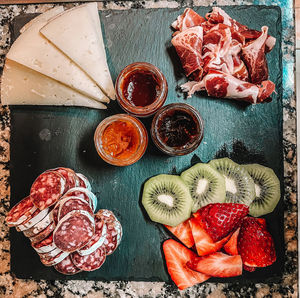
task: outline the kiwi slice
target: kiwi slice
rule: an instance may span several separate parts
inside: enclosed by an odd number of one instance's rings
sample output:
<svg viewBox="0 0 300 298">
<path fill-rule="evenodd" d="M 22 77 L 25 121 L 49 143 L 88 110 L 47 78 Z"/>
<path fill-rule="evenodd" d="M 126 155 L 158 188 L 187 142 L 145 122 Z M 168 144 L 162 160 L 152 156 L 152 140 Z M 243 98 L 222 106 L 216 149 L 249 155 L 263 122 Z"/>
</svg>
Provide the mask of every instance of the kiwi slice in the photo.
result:
<svg viewBox="0 0 300 298">
<path fill-rule="evenodd" d="M 249 206 L 255 198 L 255 189 L 253 180 L 246 170 L 241 166 L 228 158 L 222 158 L 220 159 L 216 159 L 209 162 L 209 165 L 216 169 L 219 173 L 223 175 L 225 179 L 226 195 L 225 202 L 238 203 L 244 204 Z"/>
<path fill-rule="evenodd" d="M 267 167 L 257 164 L 251 164 L 242 166 L 248 171 L 254 182 L 255 186 L 255 197 L 254 201 L 250 205 L 249 210 L 249 214 L 255 217 L 258 217 L 272 212 L 275 208 L 281 196 L 280 189 L 280 182 L 273 170 Z"/>
<path fill-rule="evenodd" d="M 211 203 L 221 203 L 225 201 L 226 190 L 225 187 L 225 180 L 223 176 L 217 171 L 209 165 L 202 163 L 198 163 L 187 170 L 181 173 L 181 177 L 189 188 L 190 193 L 193 200 L 192 212 L 195 212 L 202 207 Z"/>
<path fill-rule="evenodd" d="M 162 174 L 149 179 L 144 186 L 142 198 L 142 203 L 152 221 L 171 226 L 176 226 L 190 217 L 193 201 L 190 195 L 187 185 L 181 180 L 179 176 Z"/>
</svg>

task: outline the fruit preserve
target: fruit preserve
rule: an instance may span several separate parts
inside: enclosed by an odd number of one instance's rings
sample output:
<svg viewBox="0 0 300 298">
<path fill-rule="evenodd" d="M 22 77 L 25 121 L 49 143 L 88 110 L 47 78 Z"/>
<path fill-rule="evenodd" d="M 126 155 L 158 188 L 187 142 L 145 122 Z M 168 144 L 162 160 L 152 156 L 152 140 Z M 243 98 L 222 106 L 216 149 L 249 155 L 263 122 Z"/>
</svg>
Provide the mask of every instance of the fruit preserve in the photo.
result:
<svg viewBox="0 0 300 298">
<path fill-rule="evenodd" d="M 189 105 L 180 103 L 168 105 L 160 109 L 156 114 L 152 122 L 151 133 L 152 138 L 157 147 L 164 152 L 170 155 L 185 155 L 195 150 L 199 145 L 203 137 L 203 121 L 200 115 L 196 109 Z"/>
<path fill-rule="evenodd" d="M 117 79 L 115 88 L 116 90 L 117 99 L 121 107 L 127 112 L 139 117 L 146 117 L 152 115 L 163 105 L 166 99 L 168 89 L 166 79 L 160 70 L 153 65 L 145 62 L 137 62 L 127 66 L 122 70 Z"/>
<path fill-rule="evenodd" d="M 95 146 L 98 153 L 102 159 L 111 164 L 119 166 L 124 166 L 132 164 L 139 160 L 145 152 L 147 146 L 148 140 L 147 132 L 143 124 L 138 119 L 126 114 L 118 114 L 113 116 L 112 116 L 105 119 L 99 124 L 95 132 L 94 137 Z"/>
</svg>

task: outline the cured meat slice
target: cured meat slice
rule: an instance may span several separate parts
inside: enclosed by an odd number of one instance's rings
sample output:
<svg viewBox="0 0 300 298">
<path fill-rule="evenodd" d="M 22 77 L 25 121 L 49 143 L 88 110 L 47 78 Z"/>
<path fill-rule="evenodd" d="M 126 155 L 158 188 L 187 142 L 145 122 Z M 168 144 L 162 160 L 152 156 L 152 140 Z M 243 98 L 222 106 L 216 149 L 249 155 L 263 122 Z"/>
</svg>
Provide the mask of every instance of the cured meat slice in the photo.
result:
<svg viewBox="0 0 300 298">
<path fill-rule="evenodd" d="M 6 217 L 6 222 L 10 227 L 15 226 L 22 224 L 26 220 L 30 219 L 33 214 L 37 209 L 37 208 L 33 203 L 33 199 L 29 196 L 22 200 L 14 206 L 11 209 L 8 213 Z"/>
<path fill-rule="evenodd" d="M 86 188 L 91 191 L 91 185 L 88 179 L 84 175 L 80 173 L 76 173 L 77 176 L 79 181 L 79 185 L 76 186 L 78 186 Z"/>
<path fill-rule="evenodd" d="M 203 79 L 201 82 L 187 82 L 181 86 L 182 90 L 188 93 L 189 98 L 195 91 L 206 90 L 209 96 L 220 98 L 229 98 L 236 99 L 240 101 L 245 101 L 253 104 L 258 103 L 264 102 L 268 99 L 275 89 L 275 85 L 270 81 L 262 82 L 261 86 L 259 86 L 246 82 L 240 80 L 228 74 L 218 71 L 211 70 Z"/>
<path fill-rule="evenodd" d="M 32 237 L 29 238 L 33 246 L 34 245 L 37 243 L 42 241 L 43 240 L 53 232 L 55 228 L 55 224 L 52 222 L 42 231 L 36 235 Z"/>
<path fill-rule="evenodd" d="M 23 231 L 25 231 L 31 228 L 36 224 L 42 220 L 42 219 L 46 217 L 49 212 L 49 208 L 48 208 L 41 211 L 38 209 L 34 212 L 31 218 L 29 218 L 24 222 L 20 225 L 16 226 L 16 230 L 20 232 Z"/>
<path fill-rule="evenodd" d="M 58 223 L 58 216 L 60 205 L 59 203 L 60 201 L 57 203 L 56 204 L 52 211 L 52 216 L 54 224 L 57 225 Z"/>
<path fill-rule="evenodd" d="M 38 253 L 41 259 L 45 260 L 46 261 L 52 259 L 54 257 L 55 257 L 62 252 L 59 248 L 56 247 L 56 248 L 48 252 L 44 253 Z"/>
<path fill-rule="evenodd" d="M 53 241 L 53 233 L 50 233 L 45 239 L 37 243 L 31 245 L 38 253 L 44 253 L 49 252 L 57 248 Z"/>
<path fill-rule="evenodd" d="M 76 186 L 77 180 L 78 179 L 75 172 L 72 169 L 68 168 L 61 167 L 57 168 L 49 170 L 47 171 L 55 171 L 59 173 L 65 178 L 66 182 L 66 184 L 65 191 Z"/>
<path fill-rule="evenodd" d="M 181 61 L 183 68 L 185 72 L 186 76 L 191 76 L 195 80 L 200 80 L 202 76 L 203 70 L 202 50 L 203 36 L 203 27 L 197 26 L 185 30 L 181 32 L 172 38 L 171 42 L 175 48 L 178 55 Z"/>
<path fill-rule="evenodd" d="M 26 237 L 32 237 L 36 235 L 45 229 L 53 222 L 52 217 L 52 212 L 50 211 L 44 218 L 35 224 L 35 225 L 28 229 L 24 231 L 23 232 Z"/>
<path fill-rule="evenodd" d="M 69 254 L 70 253 L 61 251 L 55 256 L 48 258 L 43 258 L 40 254 L 40 259 L 42 263 L 46 266 L 54 266 L 59 263 L 69 255 Z"/>
<path fill-rule="evenodd" d="M 58 201 L 65 191 L 66 182 L 64 177 L 58 172 L 49 171 L 43 173 L 37 177 L 32 186 L 30 192 L 30 196 L 32 197 L 34 205 L 41 210 L 45 209 L 48 207 L 54 205 Z"/>
<path fill-rule="evenodd" d="M 72 261 L 72 260 L 69 254 L 68 256 L 59 263 L 54 266 L 55 269 L 59 272 L 65 275 L 73 275 L 82 271 L 82 270 L 76 267 Z"/>
<path fill-rule="evenodd" d="M 99 247 L 103 245 L 103 244 L 106 239 L 107 229 L 106 225 L 103 220 L 100 216 L 96 214 L 95 217 L 95 233 L 90 242 L 85 246 L 76 252 L 82 256 L 88 255 L 89 254 L 93 252 Z"/>
<path fill-rule="evenodd" d="M 90 205 L 89 204 L 86 200 L 76 197 L 67 197 L 57 203 L 61 206 L 59 206 L 58 218 L 58 222 L 60 220 L 66 215 L 70 212 L 76 210 L 83 210 L 87 211 L 92 217 L 94 215 Z"/>
<path fill-rule="evenodd" d="M 178 16 L 176 20 L 172 23 L 172 27 L 176 30 L 181 31 L 183 31 L 189 28 L 197 26 L 200 26 L 205 20 L 203 17 L 198 14 L 193 10 L 189 8 L 186 8 L 183 14 Z"/>
<path fill-rule="evenodd" d="M 265 53 L 265 45 L 268 31 L 268 27 L 264 26 L 262 29 L 262 34 L 256 39 L 243 46 L 242 51 L 242 57 L 248 69 L 251 81 L 254 84 L 259 84 L 263 81 L 268 80 L 268 67 L 266 58 Z"/>
<path fill-rule="evenodd" d="M 91 191 L 86 188 L 82 187 L 77 187 L 71 189 L 64 194 L 64 198 L 73 196 L 81 198 L 86 200 L 92 207 L 93 211 L 95 211 L 97 206 L 97 198 Z"/>
<path fill-rule="evenodd" d="M 77 267 L 82 270 L 87 271 L 93 271 L 98 269 L 102 266 L 105 261 L 106 257 L 105 249 L 103 247 L 99 247 L 92 253 L 88 255 L 82 256 L 76 252 L 71 253 L 71 258 L 76 267 Z"/>
<path fill-rule="evenodd" d="M 68 252 L 72 252 L 77 250 L 85 246 L 92 238 L 94 234 L 95 228 L 95 224 L 94 217 L 87 212 L 82 210 L 83 211 L 72 211 L 68 213 L 65 217 L 60 220 L 53 234 L 54 240 L 55 245 L 63 251 Z"/>
</svg>

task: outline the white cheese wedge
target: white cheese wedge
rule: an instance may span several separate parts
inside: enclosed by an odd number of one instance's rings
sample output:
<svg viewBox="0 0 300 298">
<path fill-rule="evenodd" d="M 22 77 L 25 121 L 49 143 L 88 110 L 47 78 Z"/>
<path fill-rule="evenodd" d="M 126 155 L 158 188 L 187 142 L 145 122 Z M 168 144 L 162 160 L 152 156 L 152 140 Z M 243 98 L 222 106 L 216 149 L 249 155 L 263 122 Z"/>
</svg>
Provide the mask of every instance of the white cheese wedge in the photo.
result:
<svg viewBox="0 0 300 298">
<path fill-rule="evenodd" d="M 109 100 L 90 77 L 69 58 L 39 33 L 40 28 L 44 26 L 53 16 L 57 15 L 57 11 L 51 9 L 43 14 L 43 17 L 38 17 L 36 21 L 32 22 L 30 26 L 21 34 L 13 44 L 7 55 L 8 59 L 15 61 L 23 65 L 64 84 L 89 97 L 102 102 L 109 102 Z M 72 40 L 72 36 L 69 36 L 68 40 Z"/>
<path fill-rule="evenodd" d="M 44 36 L 63 52 L 89 75 L 109 98 L 114 99 L 115 97 L 115 91 L 107 63 L 106 56 L 101 29 L 101 26 L 98 12 L 97 3 L 89 3 L 66 11 L 51 19 L 40 31 L 43 36 Z"/>
<path fill-rule="evenodd" d="M 54 105 L 77 106 L 83 106 L 98 109 L 106 109 L 105 105 L 76 91 L 73 89 L 50 78 L 20 64 L 7 58 L 3 72 L 1 86 L 1 103 L 4 105 Z"/>
</svg>

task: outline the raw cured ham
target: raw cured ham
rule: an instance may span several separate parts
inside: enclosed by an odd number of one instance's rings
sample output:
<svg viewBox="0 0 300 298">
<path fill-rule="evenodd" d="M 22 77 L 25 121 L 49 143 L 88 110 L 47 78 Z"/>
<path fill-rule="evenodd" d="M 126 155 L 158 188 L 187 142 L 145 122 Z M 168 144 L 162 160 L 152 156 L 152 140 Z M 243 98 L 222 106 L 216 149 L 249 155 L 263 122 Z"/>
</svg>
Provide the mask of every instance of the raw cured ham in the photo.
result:
<svg viewBox="0 0 300 298">
<path fill-rule="evenodd" d="M 206 90 L 209 96 L 220 98 L 230 98 L 237 99 L 241 101 L 245 101 L 253 104 L 262 102 L 266 101 L 274 90 L 276 85 L 270 81 L 263 81 L 261 87 L 251 83 L 242 81 L 234 77 L 223 72 L 219 71 L 210 70 L 208 74 L 204 77 L 202 81 L 198 82 L 188 82 L 182 85 L 183 90 L 188 93 L 189 98 L 196 91 Z"/>
<path fill-rule="evenodd" d="M 65 275 L 73 275 L 82 271 L 82 270 L 76 267 L 73 263 L 70 256 L 68 256 L 59 263 L 54 266 L 55 269 L 59 272 Z"/>
<path fill-rule="evenodd" d="M 181 32 L 174 37 L 171 41 L 174 46 L 183 66 L 186 76 L 190 76 L 194 79 L 197 80 L 201 79 L 203 71 L 202 49 L 203 35 L 203 29 L 201 26 L 197 26 L 185 30 L 185 31 Z"/>
<path fill-rule="evenodd" d="M 172 23 L 172 27 L 176 30 L 183 31 L 191 27 L 199 26 L 200 25 L 204 22 L 205 22 L 205 18 L 204 18 L 198 14 L 193 10 L 189 8 L 186 8 L 183 14 L 179 16 L 178 16 L 177 20 Z"/>
</svg>

